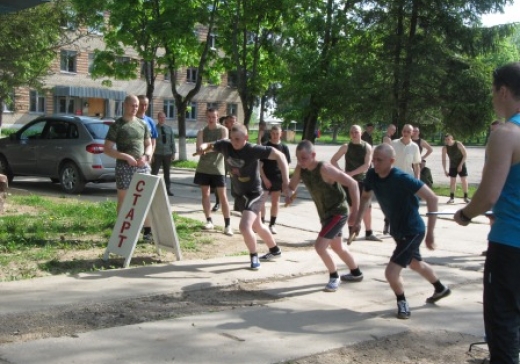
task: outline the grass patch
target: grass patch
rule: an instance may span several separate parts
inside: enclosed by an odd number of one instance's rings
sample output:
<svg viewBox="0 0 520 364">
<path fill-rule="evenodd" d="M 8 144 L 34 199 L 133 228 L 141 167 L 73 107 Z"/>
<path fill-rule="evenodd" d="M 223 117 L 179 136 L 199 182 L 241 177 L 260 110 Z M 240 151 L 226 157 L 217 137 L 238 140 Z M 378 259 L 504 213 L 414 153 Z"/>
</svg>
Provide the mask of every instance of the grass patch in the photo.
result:
<svg viewBox="0 0 520 364">
<path fill-rule="evenodd" d="M 186 161 L 176 160 L 172 162 L 172 166 L 178 168 L 196 169 L 198 162 L 199 161 Z"/>
<path fill-rule="evenodd" d="M 445 185 L 436 185 L 434 184 L 432 189 L 438 197 L 439 196 L 450 196 L 450 187 Z M 468 198 L 472 198 L 477 189 L 477 187 L 469 185 L 468 190 Z M 455 197 L 463 197 L 463 192 L 461 187 L 460 184 L 457 184 L 455 192 Z"/>
<path fill-rule="evenodd" d="M 75 274 L 81 272 L 110 269 L 121 266 L 116 259 L 105 262 L 100 259 L 106 247 L 116 220 L 116 205 L 115 201 L 93 202 L 65 199 L 58 199 L 32 195 L 28 196 L 11 195 L 9 199 L 9 208 L 0 218 L 0 281 L 27 279 L 48 274 Z M 199 221 L 173 214 L 180 243 L 181 250 L 196 250 L 200 247 L 211 243 L 211 239 L 202 234 L 203 224 Z M 154 264 L 161 260 L 149 258 L 155 253 L 155 245 L 138 243 L 132 259 L 132 266 Z M 92 251 L 99 252 L 92 260 Z M 140 254 L 147 258 L 139 258 Z"/>
</svg>

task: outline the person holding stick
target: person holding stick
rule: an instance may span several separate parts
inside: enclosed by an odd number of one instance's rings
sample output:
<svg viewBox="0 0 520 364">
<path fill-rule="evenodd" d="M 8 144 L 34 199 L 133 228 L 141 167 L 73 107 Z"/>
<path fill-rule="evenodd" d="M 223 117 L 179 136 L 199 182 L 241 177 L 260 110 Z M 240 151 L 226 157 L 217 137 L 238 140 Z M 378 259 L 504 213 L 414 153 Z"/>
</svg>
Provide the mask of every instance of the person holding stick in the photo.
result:
<svg viewBox="0 0 520 364">
<path fill-rule="evenodd" d="M 342 231 L 347 221 L 354 231 L 360 231 L 360 222 L 354 227 L 354 218 L 359 206 L 359 193 L 357 181 L 343 171 L 329 163 L 316 160 L 316 154 L 314 146 L 310 141 L 304 140 L 297 145 L 296 152 L 298 163 L 289 184 L 289 189 L 295 192 L 301 179 L 303 181 L 316 206 L 322 227 L 315 242 L 315 249 L 329 271 L 329 281 L 325 287 L 325 292 L 335 292 L 339 287 L 340 281 L 353 282 L 359 282 L 363 279 L 363 275 L 350 251 L 341 243 Z M 350 269 L 350 273 L 339 276 L 335 262 L 328 250 L 329 246 Z M 343 186 L 347 188 L 351 201 L 351 214 L 348 216 L 348 206 L 346 202 L 346 195 Z M 295 193 L 286 194 L 286 204 L 290 204 Z"/>
<path fill-rule="evenodd" d="M 428 249 L 434 250 L 434 229 L 436 221 L 436 215 L 430 214 L 428 218 L 427 231 L 419 212 L 419 202 L 417 196 L 426 202 L 429 212 L 437 212 L 437 195 L 421 181 L 393 166 L 395 159 L 395 152 L 392 146 L 384 143 L 375 148 L 373 155 L 373 167 L 368 170 L 365 180 L 364 189 L 361 196 L 360 208 L 355 219 L 355 225 L 357 229 L 375 193 L 375 195 L 385 216 L 390 221 L 390 234 L 396 242 L 396 247 L 385 270 L 385 276 L 396 296 L 398 309 L 396 318 L 403 319 L 408 319 L 411 315 L 409 306 L 405 296 L 403 281 L 401 275 L 401 271 L 408 266 L 418 273 L 434 286 L 434 294 L 425 301 L 428 303 L 434 303 L 443 298 L 448 296 L 451 292 L 448 286 L 442 284 L 429 264 L 423 261 L 420 252 L 420 246 L 424 238 Z"/>
<path fill-rule="evenodd" d="M 492 97 L 494 109 L 498 117 L 505 118 L 506 122 L 491 133 L 486 149 L 486 158 L 480 184 L 472 199 L 466 206 L 455 213 L 454 219 L 459 225 L 467 226 L 473 218 L 492 208 L 493 213 L 484 268 L 483 284 L 484 318 L 485 332 L 490 354 L 490 364 L 519 364 L 518 356 L 520 349 L 520 282 L 520 235 L 520 196 L 520 122 L 520 61 L 497 68 L 493 73 Z"/>
</svg>

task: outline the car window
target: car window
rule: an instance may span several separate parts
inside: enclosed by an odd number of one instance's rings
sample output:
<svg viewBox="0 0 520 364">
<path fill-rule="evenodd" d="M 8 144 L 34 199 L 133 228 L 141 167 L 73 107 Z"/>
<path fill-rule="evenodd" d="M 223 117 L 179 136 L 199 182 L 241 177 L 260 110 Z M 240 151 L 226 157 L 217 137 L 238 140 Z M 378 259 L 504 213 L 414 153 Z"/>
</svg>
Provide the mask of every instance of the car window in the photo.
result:
<svg viewBox="0 0 520 364">
<path fill-rule="evenodd" d="M 93 123 L 85 124 L 86 127 L 88 131 L 91 135 L 93 139 L 105 139 L 106 136 L 108 132 L 109 127 L 111 123 L 101 122 L 99 123 Z"/>
<path fill-rule="evenodd" d="M 49 123 L 49 126 L 47 130 L 44 134 L 44 138 L 47 139 L 68 139 L 69 137 L 69 127 L 71 124 L 67 122 L 59 121 L 53 121 Z"/>
<path fill-rule="evenodd" d="M 20 140 L 36 139 L 40 139 L 42 136 L 43 131 L 46 124 L 46 120 L 42 120 L 42 121 L 37 122 L 23 130 L 20 134 Z"/>
</svg>

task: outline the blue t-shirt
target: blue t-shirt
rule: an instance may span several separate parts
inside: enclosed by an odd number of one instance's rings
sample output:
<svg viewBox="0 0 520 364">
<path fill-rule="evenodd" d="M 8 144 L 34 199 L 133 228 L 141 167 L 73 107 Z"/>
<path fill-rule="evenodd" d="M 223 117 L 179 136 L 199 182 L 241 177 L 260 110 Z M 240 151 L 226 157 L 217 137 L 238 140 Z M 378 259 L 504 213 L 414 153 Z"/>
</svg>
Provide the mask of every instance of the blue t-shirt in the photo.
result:
<svg viewBox="0 0 520 364">
<path fill-rule="evenodd" d="M 378 176 L 372 167 L 367 172 L 363 187 L 367 191 L 373 191 L 385 216 L 389 220 L 390 226 L 390 233 L 396 240 L 408 235 L 413 235 L 425 232 L 425 224 L 419 213 L 419 200 L 415 194 L 425 183 L 397 168 L 392 168 L 388 176 L 382 178 Z"/>
<path fill-rule="evenodd" d="M 151 135 L 151 139 L 157 139 L 158 135 L 157 129 L 155 123 L 153 119 L 146 115 L 144 115 L 142 119 L 141 117 L 140 119 L 145 121 L 147 125 Z"/>
</svg>

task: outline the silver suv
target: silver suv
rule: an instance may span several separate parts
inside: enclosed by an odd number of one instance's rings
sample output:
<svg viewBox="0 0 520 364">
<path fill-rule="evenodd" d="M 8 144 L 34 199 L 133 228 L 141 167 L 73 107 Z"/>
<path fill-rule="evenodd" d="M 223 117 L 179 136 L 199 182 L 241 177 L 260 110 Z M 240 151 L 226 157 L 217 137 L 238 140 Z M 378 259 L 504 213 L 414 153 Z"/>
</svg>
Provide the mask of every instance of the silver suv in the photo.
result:
<svg viewBox="0 0 520 364">
<path fill-rule="evenodd" d="M 115 182 L 115 160 L 104 154 L 104 141 L 111 122 L 89 117 L 77 116 L 43 116 L 35 119 L 7 138 L 0 139 L 0 173 L 7 175 L 10 183 L 15 176 L 37 176 L 50 177 L 52 182 L 59 183 L 66 193 L 75 194 L 82 192 L 87 182 Z"/>
</svg>

